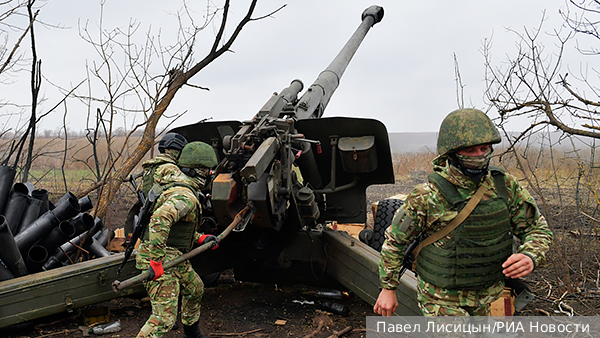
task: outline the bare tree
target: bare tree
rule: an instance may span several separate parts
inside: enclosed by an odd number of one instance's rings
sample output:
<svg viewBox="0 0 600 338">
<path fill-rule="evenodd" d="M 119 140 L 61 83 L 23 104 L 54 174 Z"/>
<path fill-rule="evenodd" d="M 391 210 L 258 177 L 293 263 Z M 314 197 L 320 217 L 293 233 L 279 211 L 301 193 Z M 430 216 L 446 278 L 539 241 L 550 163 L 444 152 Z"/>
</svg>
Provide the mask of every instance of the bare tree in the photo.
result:
<svg viewBox="0 0 600 338">
<path fill-rule="evenodd" d="M 0 39 L 4 40 L 0 47 L 0 75 L 7 73 L 14 69 L 22 59 L 22 54 L 20 51 L 20 47 L 23 40 L 26 36 L 32 24 L 30 20 L 30 24 L 26 29 L 22 29 L 12 22 L 13 18 L 22 14 L 27 5 L 27 1 L 19 0 L 4 0 L 0 2 Z M 16 41 L 11 45 L 8 38 L 10 31 L 21 31 L 20 35 Z"/>
<path fill-rule="evenodd" d="M 252 18 L 257 0 L 250 1 L 245 16 L 238 21 L 230 35 L 225 34 L 229 29 L 230 0 L 226 0 L 222 7 L 211 7 L 209 1 L 208 12 L 200 25 L 196 24 L 195 16 L 185 3 L 178 15 L 180 25 L 177 40 L 166 44 L 159 38 L 146 31 L 147 40 L 140 47 L 131 43 L 140 27 L 139 22 L 131 21 L 126 32 L 118 29 L 110 30 L 102 28 L 98 38 L 84 25 L 81 30 L 81 35 L 96 49 L 101 61 L 88 66 L 92 78 L 101 82 L 105 95 L 101 98 L 95 94 L 77 96 L 88 103 L 92 123 L 88 126 L 91 144 L 98 142 L 96 130 L 103 129 L 103 141 L 106 145 L 108 157 L 102 168 L 96 167 L 96 172 L 102 174 L 97 182 L 78 194 L 83 195 L 98 189 L 99 199 L 94 211 L 96 216 L 104 217 L 120 186 L 153 146 L 155 141 L 157 126 L 178 91 L 186 85 L 202 90 L 206 88 L 189 83 L 191 79 L 203 69 L 230 49 L 242 30 L 249 22 L 261 19 L 278 11 L 274 11 L 265 16 Z M 119 149 L 113 149 L 115 118 L 120 114 L 135 113 L 144 115 L 143 121 L 138 122 L 127 135 L 127 139 Z M 198 34 L 210 23 L 218 28 L 213 42 L 205 57 L 199 60 L 195 58 Z M 129 138 L 139 129 L 143 129 L 142 137 L 132 151 L 128 150 Z M 139 100 L 135 108 L 120 105 L 124 98 L 132 96 Z M 125 58 L 125 67 L 120 66 L 124 63 L 115 54 L 118 49 Z M 157 60 L 162 71 L 152 70 Z M 102 106 L 96 110 L 91 107 L 98 104 Z M 190 23 L 186 27 L 184 21 Z"/>
<path fill-rule="evenodd" d="M 565 24 L 548 31 L 544 27 L 546 20 L 545 13 L 538 27 L 510 31 L 515 34 L 517 50 L 514 54 L 508 54 L 502 63 L 492 62 L 491 41 L 484 42 L 483 51 L 486 67 L 486 96 L 489 103 L 500 114 L 495 123 L 500 127 L 509 143 L 507 151 L 499 157 L 505 165 L 516 166 L 522 173 L 521 177 L 542 202 L 543 212 L 553 220 L 561 220 L 553 227 L 575 230 L 580 234 L 589 233 L 598 223 L 599 203 L 597 187 L 598 173 L 595 157 L 596 139 L 600 139 L 600 84 L 598 80 L 598 69 L 585 63 L 569 64 L 567 56 L 574 51 L 579 59 L 597 56 L 600 52 L 596 47 L 600 38 L 597 29 L 599 24 L 600 5 L 599 1 L 576 1 L 570 0 L 565 10 L 560 11 Z M 585 283 L 587 275 L 596 272 L 599 253 L 589 238 L 575 246 L 563 245 L 556 247 L 552 256 L 559 286 L 556 290 L 573 291 L 577 283 Z M 584 263 L 579 271 L 574 271 L 567 260 L 575 249 L 577 257 Z M 513 133 L 516 121 L 527 122 L 517 133 Z M 568 242 L 562 231 L 559 241 Z"/>
</svg>

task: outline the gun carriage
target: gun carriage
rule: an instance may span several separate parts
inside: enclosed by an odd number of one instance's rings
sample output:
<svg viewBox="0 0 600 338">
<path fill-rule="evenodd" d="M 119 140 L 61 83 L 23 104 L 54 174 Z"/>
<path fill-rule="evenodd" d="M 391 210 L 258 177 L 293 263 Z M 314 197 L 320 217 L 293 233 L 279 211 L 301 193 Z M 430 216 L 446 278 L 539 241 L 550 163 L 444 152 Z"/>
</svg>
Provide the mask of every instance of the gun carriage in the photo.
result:
<svg viewBox="0 0 600 338">
<path fill-rule="evenodd" d="M 263 107 L 248 121 L 204 121 L 170 130 L 185 135 L 188 141 L 203 141 L 213 146 L 221 161 L 211 174 L 210 183 L 202 193 L 203 215 L 201 231 L 216 234 L 223 233 L 241 210 L 250 207 L 252 216 L 239 223 L 215 251 L 210 250 L 192 259 L 193 266 L 201 276 L 217 275 L 221 271 L 233 267 L 237 280 L 284 283 L 289 282 L 322 285 L 340 283 L 373 305 L 378 294 L 377 251 L 343 232 L 329 230 L 328 223 L 365 223 L 367 214 L 366 189 L 369 185 L 394 183 L 391 154 L 387 130 L 381 122 L 367 118 L 324 117 L 324 112 L 347 66 L 370 28 L 383 18 L 383 7 L 373 6 L 363 11 L 361 24 L 331 63 L 301 95 L 304 85 L 301 80 L 293 80 L 287 88 L 269 98 Z M 139 286 L 114 293 L 110 281 L 135 275 L 134 258 L 128 260 L 121 275 L 116 275 L 125 254 L 121 253 L 0 282 L 0 327 L 6 326 L 100 302 L 141 291 Z M 415 279 L 405 275 L 406 284 L 398 289 L 404 300 L 397 314 L 419 315 L 415 299 Z"/>
</svg>

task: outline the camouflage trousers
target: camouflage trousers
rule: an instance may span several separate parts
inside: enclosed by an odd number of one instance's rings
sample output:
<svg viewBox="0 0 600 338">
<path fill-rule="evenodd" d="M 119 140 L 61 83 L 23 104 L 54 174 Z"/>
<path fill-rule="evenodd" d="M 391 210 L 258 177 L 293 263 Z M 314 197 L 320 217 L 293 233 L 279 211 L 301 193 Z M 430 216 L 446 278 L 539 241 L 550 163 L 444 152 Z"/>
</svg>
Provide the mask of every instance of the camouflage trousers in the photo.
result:
<svg viewBox="0 0 600 338">
<path fill-rule="evenodd" d="M 422 280 L 419 276 L 417 290 L 417 298 L 418 304 L 424 316 L 490 316 L 490 305 L 501 296 L 504 286 L 504 281 L 500 281 L 488 288 L 480 290 L 454 290 L 438 287 Z"/>
<path fill-rule="evenodd" d="M 180 293 L 182 297 L 181 312 L 181 320 L 184 325 L 191 325 L 198 321 L 200 316 L 201 301 L 204 293 L 204 285 L 201 279 L 193 269 L 188 260 L 178 265 L 165 271 L 163 275 L 155 281 L 151 281 L 145 282 L 145 287 L 152 304 L 152 313 L 150 317 L 138 333 L 137 338 L 159 338 L 171 330 L 177 319 L 178 301 Z"/>
</svg>

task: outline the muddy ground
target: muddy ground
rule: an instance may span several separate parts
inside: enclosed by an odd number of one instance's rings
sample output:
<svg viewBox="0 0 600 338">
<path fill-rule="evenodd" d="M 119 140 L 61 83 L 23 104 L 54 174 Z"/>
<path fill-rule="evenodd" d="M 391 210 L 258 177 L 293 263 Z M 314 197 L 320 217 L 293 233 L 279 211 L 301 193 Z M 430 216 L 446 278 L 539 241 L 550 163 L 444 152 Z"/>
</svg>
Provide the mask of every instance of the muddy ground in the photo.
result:
<svg viewBox="0 0 600 338">
<path fill-rule="evenodd" d="M 302 302 L 311 301 L 317 303 L 325 300 L 314 296 L 316 289 L 302 285 L 284 286 L 269 284 L 243 283 L 236 280 L 231 272 L 224 272 L 215 286 L 207 287 L 204 297 L 200 327 L 206 337 L 304 337 L 314 332 L 314 338 L 330 337 L 336 332 L 350 327 L 352 331 L 341 336 L 351 338 L 366 337 L 365 326 L 366 316 L 372 315 L 372 307 L 351 293 L 349 298 L 333 301 L 346 306 L 349 310 L 348 317 L 321 311 L 316 306 Z M 530 316 L 551 315 L 567 315 L 556 311 L 572 308 L 576 315 L 597 315 L 600 308 L 600 302 L 598 297 L 577 293 L 565 293 L 554 283 L 556 270 L 548 267 L 536 271 L 525 279 L 536 296 L 535 300 L 517 314 Z M 72 314 L 61 314 L 36 320 L 23 330 L 16 333 L 1 332 L 0 336 L 13 338 L 20 337 L 63 337 L 72 338 L 84 336 L 85 327 L 81 329 L 81 316 L 76 312 Z M 135 337 L 138 331 L 150 314 L 150 303 L 142 297 L 136 298 L 122 298 L 96 305 L 110 309 L 111 320 L 120 320 L 122 330 L 104 337 Z M 396 194 L 409 192 L 416 182 L 406 182 L 393 185 L 387 185 L 370 187 L 367 191 L 368 204 Z M 183 336 L 181 322 L 178 327 L 166 335 L 167 338 Z M 372 224 L 371 214 L 367 224 Z"/>
</svg>

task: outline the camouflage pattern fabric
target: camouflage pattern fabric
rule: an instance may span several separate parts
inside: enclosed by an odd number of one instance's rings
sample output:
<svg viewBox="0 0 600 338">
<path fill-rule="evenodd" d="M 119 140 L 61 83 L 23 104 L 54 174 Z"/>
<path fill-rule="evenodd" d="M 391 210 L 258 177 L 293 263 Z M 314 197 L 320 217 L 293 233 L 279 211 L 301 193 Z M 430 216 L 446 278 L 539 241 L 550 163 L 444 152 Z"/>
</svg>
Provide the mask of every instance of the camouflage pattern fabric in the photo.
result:
<svg viewBox="0 0 600 338">
<path fill-rule="evenodd" d="M 198 141 L 196 141 L 187 144 L 183 149 L 179 158 L 179 162 L 178 162 L 181 167 L 194 168 L 210 168 L 214 167 L 218 164 L 218 160 L 214 148 L 206 143 Z"/>
<path fill-rule="evenodd" d="M 456 110 L 447 115 L 440 126 L 437 143 L 438 155 L 445 155 L 458 150 L 481 144 L 495 144 L 501 142 L 501 136 L 491 120 L 484 112 L 476 109 L 467 108 Z"/>
<path fill-rule="evenodd" d="M 190 263 L 186 261 L 165 271 L 164 275 L 154 281 L 145 282 L 145 286 L 152 303 L 152 314 L 139 333 L 137 337 L 160 337 L 170 330 L 174 324 L 177 317 L 177 304 L 180 292 L 183 297 L 182 310 L 182 323 L 190 326 L 200 318 L 200 302 L 202 298 L 204 287 L 200 278 L 192 268 Z M 179 221 L 192 222 L 199 222 L 201 215 L 199 202 L 194 192 L 185 187 L 175 186 L 163 192 L 158 199 L 149 223 L 149 240 L 143 241 L 138 249 L 136 257 L 136 267 L 143 271 L 148 270 L 150 261 L 163 262 L 174 259 L 182 255 L 180 251 L 174 248 L 166 246 L 171 226 Z M 155 175 L 157 184 L 163 185 L 174 182 L 185 183 L 199 190 L 199 181 L 191 178 L 182 173 L 176 165 L 171 163 L 166 163 L 158 167 L 155 171 L 161 175 Z M 200 234 L 194 233 L 194 241 L 198 240 Z"/>
<path fill-rule="evenodd" d="M 144 162 L 142 166 L 144 170 L 143 174 L 142 183 L 138 186 L 138 190 L 141 190 L 145 197 L 147 197 L 150 190 L 154 184 L 158 184 L 163 179 L 164 175 L 174 172 L 180 172 L 176 159 L 179 153 L 180 152 L 172 149 L 166 149 L 164 153 Z"/>
<path fill-rule="evenodd" d="M 385 232 L 386 239 L 381 250 L 379 272 L 382 288 L 395 289 L 399 284 L 398 274 L 403 262 L 403 257 L 406 247 L 416 235 L 422 232 L 431 234 L 445 227 L 458 213 L 451 204 L 444 200 L 433 184 L 426 183 L 417 186 L 406 199 L 405 203 L 398 213 L 404 212 L 403 217 L 394 217 L 392 224 Z M 532 258 L 536 268 L 545 262 L 545 255 L 551 244 L 553 236 L 544 217 L 540 214 L 533 198 L 527 190 L 521 186 L 514 176 L 506 173 L 505 180 L 509 199 L 508 204 L 513 234 L 522 242 L 517 251 Z M 449 290 L 430 285 L 419 279 L 418 296 L 424 314 L 444 312 L 457 313 L 449 310 L 452 306 L 461 308 L 479 304 L 486 305 L 498 298 L 503 286 L 503 281 L 476 293 L 463 290 Z M 449 164 L 445 156 L 440 156 L 433 160 L 433 169 L 457 187 L 462 197 L 469 198 L 475 193 L 477 185 L 457 168 Z M 490 173 L 480 181 L 489 187 L 482 200 L 498 197 Z M 449 241 L 453 233 L 453 232 L 430 245 L 442 247 Z M 448 310 L 438 309 L 431 304 L 444 305 Z"/>
<path fill-rule="evenodd" d="M 419 307 L 425 316 L 488 316 L 490 312 L 490 304 L 494 301 L 499 298 L 503 291 L 504 285 L 504 281 L 499 282 L 484 290 L 451 290 L 437 287 L 418 278 L 417 299 Z"/>
<path fill-rule="evenodd" d="M 152 305 L 152 313 L 150 317 L 141 329 L 137 337 L 140 338 L 149 338 L 162 337 L 165 333 L 169 332 L 175 323 L 177 318 L 178 294 L 182 294 L 181 317 L 184 325 L 191 325 L 199 320 L 200 314 L 201 301 L 204 293 L 204 284 L 187 260 L 186 261 L 176 266 L 165 271 L 164 275 L 154 281 L 145 282 L 145 286 Z M 176 256 L 167 255 L 166 261 L 172 259 Z"/>
</svg>

